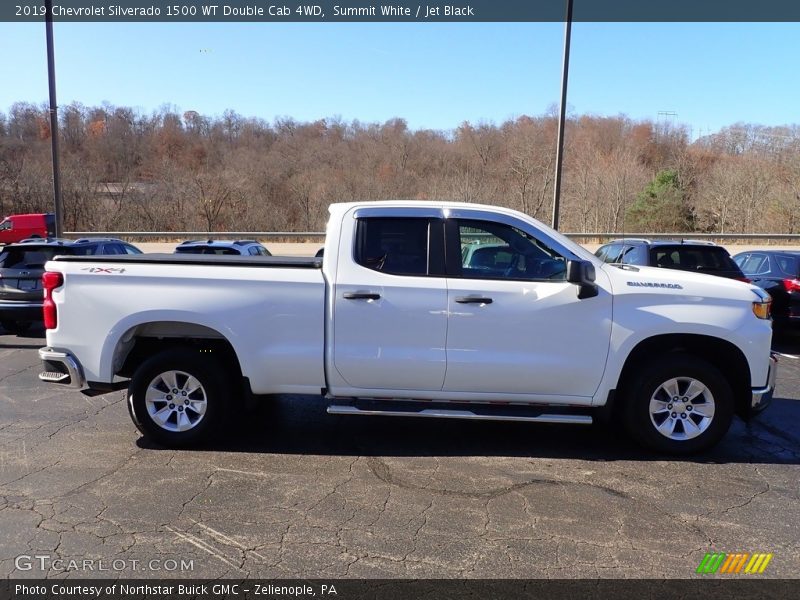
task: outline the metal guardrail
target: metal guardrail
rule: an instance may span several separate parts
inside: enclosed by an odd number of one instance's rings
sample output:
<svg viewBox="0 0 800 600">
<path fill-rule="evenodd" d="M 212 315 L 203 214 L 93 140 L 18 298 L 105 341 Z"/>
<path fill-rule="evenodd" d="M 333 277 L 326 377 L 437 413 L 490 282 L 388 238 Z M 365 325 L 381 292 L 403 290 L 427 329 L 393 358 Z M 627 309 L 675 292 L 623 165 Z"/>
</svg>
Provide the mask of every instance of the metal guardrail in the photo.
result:
<svg viewBox="0 0 800 600">
<path fill-rule="evenodd" d="M 682 233 L 628 233 L 624 234 L 618 233 L 564 233 L 568 237 L 575 240 L 612 239 L 673 239 L 696 240 L 788 240 L 800 242 L 800 234 L 751 233 L 747 234 L 725 233 L 704 233 L 684 232 Z"/>
<path fill-rule="evenodd" d="M 320 238 L 325 236 L 325 232 L 218 232 L 196 231 L 171 231 L 153 232 L 131 231 L 108 231 L 98 232 L 76 231 L 66 231 L 64 235 L 79 237 L 90 237 L 95 236 L 124 238 L 129 237 L 185 239 L 237 239 L 266 238 Z M 650 239 L 683 239 L 706 240 L 738 240 L 795 241 L 800 242 L 800 234 L 784 234 L 762 233 L 741 234 L 729 233 L 695 233 L 691 232 L 675 233 L 595 233 L 564 233 L 568 237 L 576 241 L 587 240 L 601 240 L 643 238 Z"/>
<path fill-rule="evenodd" d="M 171 231 L 153 232 L 131 231 L 103 231 L 99 232 L 75 231 L 66 231 L 63 235 L 74 237 L 114 237 L 118 238 L 133 237 L 196 239 L 239 239 L 292 237 L 296 238 L 313 237 L 325 237 L 325 232 L 218 232 L 196 231 Z"/>
</svg>

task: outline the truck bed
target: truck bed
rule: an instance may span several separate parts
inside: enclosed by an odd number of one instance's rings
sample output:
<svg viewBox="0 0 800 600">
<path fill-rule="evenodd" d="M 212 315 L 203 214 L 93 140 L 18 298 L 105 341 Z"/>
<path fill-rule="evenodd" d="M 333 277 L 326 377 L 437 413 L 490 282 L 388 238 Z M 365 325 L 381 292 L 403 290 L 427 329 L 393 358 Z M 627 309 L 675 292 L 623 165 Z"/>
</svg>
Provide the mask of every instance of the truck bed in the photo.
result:
<svg viewBox="0 0 800 600">
<path fill-rule="evenodd" d="M 57 256 L 53 260 L 65 262 L 120 263 L 150 263 L 184 265 L 225 266 L 275 268 L 293 268 L 320 269 L 322 265 L 322 258 L 308 257 L 266 256 L 244 256 L 228 255 L 151 253 L 153 254 L 129 255 L 93 255 L 81 256 L 67 255 Z"/>
</svg>

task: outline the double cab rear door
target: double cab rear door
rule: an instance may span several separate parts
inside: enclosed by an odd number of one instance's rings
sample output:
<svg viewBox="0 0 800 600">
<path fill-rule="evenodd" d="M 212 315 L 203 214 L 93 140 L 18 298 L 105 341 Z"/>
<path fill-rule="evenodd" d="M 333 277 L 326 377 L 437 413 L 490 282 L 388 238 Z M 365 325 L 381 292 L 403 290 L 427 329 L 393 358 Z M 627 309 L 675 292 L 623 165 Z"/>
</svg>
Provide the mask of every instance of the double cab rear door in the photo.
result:
<svg viewBox="0 0 800 600">
<path fill-rule="evenodd" d="M 566 262 L 578 257 L 533 224 L 513 216 L 476 209 L 403 208 L 356 208 L 345 214 L 331 299 L 333 318 L 328 340 L 330 388 L 337 395 L 535 402 L 589 403 L 603 376 L 611 332 L 611 296 L 602 286 L 597 297 L 579 300 L 575 285 L 566 281 Z"/>
</svg>

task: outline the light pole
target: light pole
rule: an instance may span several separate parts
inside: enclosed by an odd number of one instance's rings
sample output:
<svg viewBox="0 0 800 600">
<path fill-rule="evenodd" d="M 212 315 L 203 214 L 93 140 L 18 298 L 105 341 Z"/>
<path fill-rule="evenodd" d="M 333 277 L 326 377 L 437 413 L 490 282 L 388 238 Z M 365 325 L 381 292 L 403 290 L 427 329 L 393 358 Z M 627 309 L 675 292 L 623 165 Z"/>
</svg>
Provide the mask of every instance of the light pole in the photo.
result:
<svg viewBox="0 0 800 600">
<path fill-rule="evenodd" d="M 554 182 L 554 193 L 552 223 L 552 227 L 557 230 L 559 226 L 559 215 L 562 165 L 563 161 L 563 152 L 567 94 L 569 62 L 571 30 L 573 10 L 573 0 L 566 0 L 567 4 L 564 40 L 564 45 L 561 94 L 557 139 L 556 158 Z"/>
<path fill-rule="evenodd" d="M 53 28 L 52 15 L 52 0 L 45 0 L 46 15 L 45 16 L 48 71 L 50 127 L 53 177 L 53 188 L 55 219 L 55 236 L 60 237 L 63 233 L 63 209 L 60 180 L 60 169 L 58 143 L 58 109 L 56 97 L 56 89 L 54 59 Z"/>
</svg>

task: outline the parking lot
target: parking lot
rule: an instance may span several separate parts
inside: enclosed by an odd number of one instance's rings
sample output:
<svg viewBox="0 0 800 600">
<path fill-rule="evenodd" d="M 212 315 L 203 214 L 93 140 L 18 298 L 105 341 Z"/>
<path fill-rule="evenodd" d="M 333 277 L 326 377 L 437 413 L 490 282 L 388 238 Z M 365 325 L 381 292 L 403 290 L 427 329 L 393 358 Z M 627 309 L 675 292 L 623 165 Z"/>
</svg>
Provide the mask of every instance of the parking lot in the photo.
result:
<svg viewBox="0 0 800 600">
<path fill-rule="evenodd" d="M 768 412 L 748 425 L 737 420 L 722 444 L 709 454 L 676 461 L 650 455 L 605 428 L 591 427 L 327 416 L 321 398 L 281 399 L 238 424 L 226 440 L 200 450 L 170 451 L 143 442 L 128 417 L 123 391 L 92 398 L 39 383 L 37 349 L 44 344 L 41 331 L 20 336 L 0 336 L 0 577 L 30 577 L 49 576 L 92 577 L 355 577 L 378 578 L 691 577 L 706 552 L 769 552 L 775 555 L 762 577 L 797 577 L 800 560 L 800 466 L 800 359 L 781 358 L 776 399 Z M 788 354 L 800 351 L 800 344 L 785 343 L 776 348 Z"/>
</svg>

